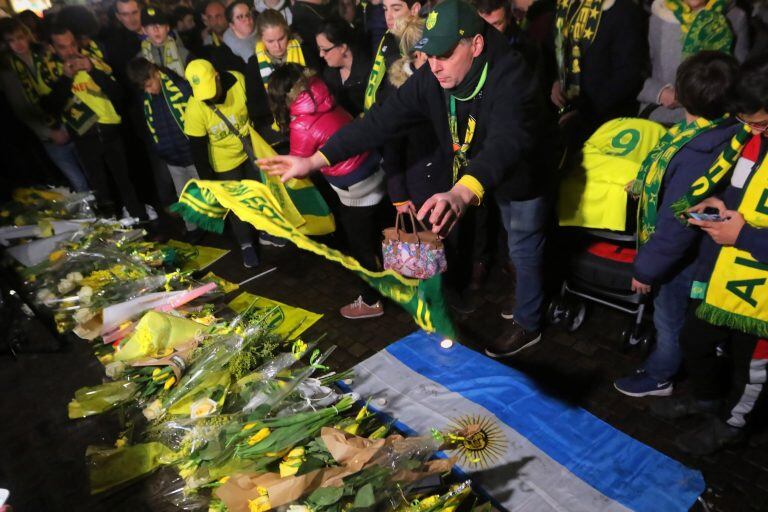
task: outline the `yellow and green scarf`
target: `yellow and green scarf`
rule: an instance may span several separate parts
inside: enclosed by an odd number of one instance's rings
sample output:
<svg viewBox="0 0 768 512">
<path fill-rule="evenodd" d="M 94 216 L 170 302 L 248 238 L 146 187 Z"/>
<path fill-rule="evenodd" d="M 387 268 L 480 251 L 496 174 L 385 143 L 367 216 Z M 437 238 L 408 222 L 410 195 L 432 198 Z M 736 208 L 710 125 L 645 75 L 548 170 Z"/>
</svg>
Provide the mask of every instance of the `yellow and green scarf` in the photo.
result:
<svg viewBox="0 0 768 512">
<path fill-rule="evenodd" d="M 10 59 L 10 64 L 17 76 L 22 86 L 25 96 L 30 104 L 39 106 L 40 97 L 50 94 L 51 90 L 43 79 L 43 74 L 48 65 L 45 61 L 47 57 L 46 54 L 39 55 L 35 52 L 32 52 L 32 69 L 21 59 L 13 54 Z M 46 115 L 45 120 L 46 126 L 53 128 L 59 124 L 53 116 Z"/>
<path fill-rule="evenodd" d="M 258 41 L 255 46 L 255 52 L 259 67 L 259 72 L 266 89 L 268 86 L 269 79 L 275 68 L 274 58 L 268 53 L 264 44 L 262 41 Z M 287 46 L 287 52 L 283 64 L 291 63 L 298 64 L 302 66 L 306 66 L 305 59 L 299 41 L 295 39 L 289 39 Z"/>
<path fill-rule="evenodd" d="M 162 62 L 157 62 L 157 56 L 154 50 L 154 45 L 146 38 L 141 44 L 141 52 L 143 57 L 158 66 L 168 68 L 183 78 L 185 69 L 185 63 L 181 61 L 178 46 L 176 40 L 169 36 L 161 47 L 162 55 Z"/>
<path fill-rule="evenodd" d="M 603 0 L 557 0 L 555 19 L 555 46 L 559 77 L 563 93 L 569 101 L 579 96 L 580 88 L 581 60 L 597 34 L 601 18 Z"/>
<path fill-rule="evenodd" d="M 188 100 L 188 96 L 183 93 L 169 76 L 160 70 L 161 93 L 173 117 L 182 133 L 184 132 L 184 113 Z M 143 102 L 145 118 L 149 131 L 155 143 L 159 142 L 159 138 L 154 127 L 154 115 L 152 109 L 152 99 L 151 95 L 145 92 Z"/>
<path fill-rule="evenodd" d="M 449 337 L 456 336 L 443 299 L 440 274 L 428 280 L 418 280 L 406 278 L 393 271 L 373 272 L 364 268 L 354 259 L 309 238 L 286 217 L 279 203 L 268 187 L 260 182 L 251 180 L 236 181 L 213 181 L 191 180 L 186 186 L 173 210 L 181 214 L 185 219 L 207 229 L 222 231 L 226 214 L 231 212 L 244 221 L 272 235 L 287 239 L 299 247 L 342 265 L 356 274 L 383 294 L 398 303 L 413 316 L 417 324 L 426 331 L 437 332 Z"/>
<path fill-rule="evenodd" d="M 718 51 L 731 54 L 734 39 L 733 34 L 725 14 L 727 6 L 726 0 L 709 0 L 704 8 L 695 12 L 690 7 L 684 0 L 665 0 L 665 6 L 670 10 L 681 25 L 683 41 L 682 52 L 684 59 L 701 51 L 707 50 Z"/>
<path fill-rule="evenodd" d="M 704 300 L 695 312 L 698 316 L 709 323 L 768 338 L 768 264 L 755 260 L 750 253 L 731 246 L 722 246 L 720 250 L 708 283 L 694 282 L 691 297 Z M 706 174 L 693 183 L 688 193 L 672 205 L 676 214 L 682 214 L 690 207 L 711 196 L 730 175 L 746 143 L 752 136 L 751 130 L 746 125 L 735 136 Z M 762 163 L 747 183 L 741 203 L 737 209 L 743 216 L 748 225 L 763 229 L 768 228 L 768 158 L 764 158 Z"/>
<path fill-rule="evenodd" d="M 638 220 L 638 245 L 645 245 L 655 230 L 659 203 L 659 194 L 666 170 L 670 162 L 679 150 L 698 135 L 720 124 L 725 118 L 716 119 L 712 121 L 699 117 L 689 125 L 685 120 L 673 126 L 648 155 L 642 164 L 632 188 L 632 194 L 639 197 Z"/>
<path fill-rule="evenodd" d="M 97 58 L 101 61 L 106 61 L 104 54 L 100 46 L 93 39 L 89 39 L 87 44 L 82 45 L 81 49 L 81 53 L 89 57 Z"/>
<path fill-rule="evenodd" d="M 364 111 L 368 111 L 372 107 L 376 100 L 377 92 L 387 72 L 387 66 L 385 56 L 383 52 L 384 44 L 388 38 L 389 32 L 387 32 L 382 38 L 378 46 L 369 77 L 364 97 Z"/>
<path fill-rule="evenodd" d="M 451 135 L 454 156 L 452 169 L 453 173 L 452 178 L 452 183 L 456 183 L 462 170 L 468 165 L 468 155 L 474 135 L 476 126 L 476 120 L 474 116 L 470 115 L 467 121 L 466 133 L 463 140 L 459 140 L 458 127 L 458 119 L 456 111 L 456 101 L 466 102 L 474 99 L 480 92 L 484 86 L 487 78 L 488 70 L 488 64 L 486 61 L 477 84 L 472 93 L 465 97 L 461 98 L 451 95 L 449 99 L 449 128 Z"/>
</svg>

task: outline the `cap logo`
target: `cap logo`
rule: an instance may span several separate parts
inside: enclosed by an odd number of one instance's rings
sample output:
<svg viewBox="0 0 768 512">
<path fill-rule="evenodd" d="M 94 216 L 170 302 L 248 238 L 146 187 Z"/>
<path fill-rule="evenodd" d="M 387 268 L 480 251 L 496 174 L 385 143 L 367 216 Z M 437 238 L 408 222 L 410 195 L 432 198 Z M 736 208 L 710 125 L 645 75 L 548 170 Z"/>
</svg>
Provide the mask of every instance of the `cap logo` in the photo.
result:
<svg viewBox="0 0 768 512">
<path fill-rule="evenodd" d="M 459 29 L 459 35 L 463 36 L 465 32 L 464 29 Z"/>
<path fill-rule="evenodd" d="M 193 75 L 191 79 L 192 84 L 196 86 L 200 84 L 200 79 L 197 75 Z"/>
<path fill-rule="evenodd" d="M 155 16 L 156 12 L 154 8 L 149 8 L 147 11 L 148 15 L 153 16 Z"/>
<path fill-rule="evenodd" d="M 432 11 L 428 16 L 426 20 L 426 24 L 425 25 L 427 30 L 430 30 L 436 25 L 438 14 L 436 11 Z"/>
</svg>

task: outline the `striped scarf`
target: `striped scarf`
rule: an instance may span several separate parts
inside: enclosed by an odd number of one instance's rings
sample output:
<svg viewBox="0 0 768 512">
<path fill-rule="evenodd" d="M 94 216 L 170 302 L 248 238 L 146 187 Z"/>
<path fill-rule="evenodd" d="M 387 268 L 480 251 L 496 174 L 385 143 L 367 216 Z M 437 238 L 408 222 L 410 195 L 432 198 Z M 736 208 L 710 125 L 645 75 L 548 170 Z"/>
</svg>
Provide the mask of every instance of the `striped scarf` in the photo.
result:
<svg viewBox="0 0 768 512">
<path fill-rule="evenodd" d="M 386 33 L 382 38 L 378 46 L 368 81 L 364 96 L 364 111 L 368 111 L 372 107 L 376 100 L 376 96 L 379 88 L 387 71 L 386 59 L 383 51 L 385 42 L 389 33 Z"/>
<path fill-rule="evenodd" d="M 701 51 L 707 50 L 718 51 L 731 54 L 734 37 L 725 13 L 727 5 L 726 0 L 709 0 L 704 8 L 698 11 L 694 12 L 684 0 L 665 0 L 666 7 L 670 10 L 681 25 L 683 40 L 682 54 L 684 59 Z"/>
<path fill-rule="evenodd" d="M 184 132 L 184 113 L 187 104 L 188 98 L 168 75 L 160 70 L 161 94 L 173 117 L 182 133 Z M 143 102 L 145 118 L 149 131 L 155 143 L 159 143 L 159 137 L 154 127 L 154 115 L 152 109 L 152 98 L 150 94 L 145 93 Z"/>
<path fill-rule="evenodd" d="M 162 54 L 160 63 L 157 61 L 156 48 L 147 38 L 141 44 L 141 52 L 143 57 L 158 66 L 167 68 L 173 71 L 180 76 L 184 76 L 185 64 L 181 60 L 177 43 L 174 38 L 168 37 L 160 48 Z"/>
<path fill-rule="evenodd" d="M 682 216 L 688 209 L 709 197 L 717 190 L 725 177 L 729 176 L 732 169 L 738 160 L 745 145 L 752 135 L 751 129 L 745 125 L 732 139 L 728 147 L 719 155 L 717 159 L 707 172 L 695 181 L 691 186 L 688 193 L 673 203 L 671 207 L 676 216 Z"/>
<path fill-rule="evenodd" d="M 21 59 L 17 55 L 12 55 L 10 59 L 10 64 L 17 76 L 22 86 L 25 96 L 30 104 L 38 106 L 41 97 L 49 94 L 51 90 L 43 79 L 44 74 L 50 60 L 50 55 L 46 54 L 39 55 L 35 52 L 32 52 L 32 64 L 31 68 Z M 53 129 L 58 123 L 54 117 L 46 114 L 45 119 L 46 126 Z"/>
<path fill-rule="evenodd" d="M 719 125 L 725 118 L 716 119 L 712 121 L 699 117 L 690 125 L 684 121 L 673 126 L 648 155 L 643 162 L 632 188 L 632 194 L 639 196 L 638 221 L 638 245 L 642 245 L 648 242 L 655 229 L 659 203 L 659 194 L 667 167 L 678 151 L 698 135 Z"/>
<path fill-rule="evenodd" d="M 597 34 L 601 18 L 603 0 L 557 0 L 555 19 L 555 48 L 560 82 L 563 93 L 569 101 L 579 96 L 580 88 L 581 60 Z"/>
<path fill-rule="evenodd" d="M 268 53 L 262 41 L 258 41 L 255 46 L 255 52 L 258 62 L 260 74 L 265 87 L 267 88 L 270 76 L 274 72 L 276 65 L 292 63 L 298 64 L 302 66 L 306 66 L 305 59 L 299 41 L 295 39 L 289 39 L 287 46 L 287 52 L 283 61 L 277 63 L 275 58 Z"/>
</svg>

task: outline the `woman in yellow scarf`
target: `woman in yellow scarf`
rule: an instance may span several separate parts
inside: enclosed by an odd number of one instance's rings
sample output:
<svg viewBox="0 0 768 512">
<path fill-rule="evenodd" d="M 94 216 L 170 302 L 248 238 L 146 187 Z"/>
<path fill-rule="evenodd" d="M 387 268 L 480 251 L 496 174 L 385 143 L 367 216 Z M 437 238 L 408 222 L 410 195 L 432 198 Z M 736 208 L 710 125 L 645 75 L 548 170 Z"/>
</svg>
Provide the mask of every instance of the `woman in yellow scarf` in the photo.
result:
<svg viewBox="0 0 768 512">
<path fill-rule="evenodd" d="M 255 55 L 258 61 L 259 73 L 266 88 L 269 80 L 276 66 L 291 63 L 307 66 L 299 41 L 292 37 L 288 23 L 280 12 L 273 9 L 267 9 L 258 16 L 256 23 L 258 38 L 255 48 Z"/>
</svg>

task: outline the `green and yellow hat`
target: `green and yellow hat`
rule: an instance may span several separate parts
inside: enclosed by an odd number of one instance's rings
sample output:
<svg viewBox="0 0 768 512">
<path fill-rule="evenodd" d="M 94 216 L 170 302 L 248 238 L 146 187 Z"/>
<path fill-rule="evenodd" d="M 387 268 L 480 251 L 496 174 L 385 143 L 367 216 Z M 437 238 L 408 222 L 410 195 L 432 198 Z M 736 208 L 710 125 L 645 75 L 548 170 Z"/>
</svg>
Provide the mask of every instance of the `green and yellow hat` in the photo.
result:
<svg viewBox="0 0 768 512">
<path fill-rule="evenodd" d="M 191 87 L 194 97 L 199 100 L 207 100 L 213 98 L 216 94 L 216 72 L 212 65 L 209 61 L 202 59 L 197 59 L 190 62 L 185 69 L 185 76 Z"/>
<path fill-rule="evenodd" d="M 477 13 L 475 8 L 464 0 L 446 0 L 436 6 L 426 19 L 425 27 L 421 39 L 414 45 L 413 50 L 436 56 L 443 55 L 452 49 L 461 39 L 474 36 L 482 32 L 484 21 Z"/>
</svg>

